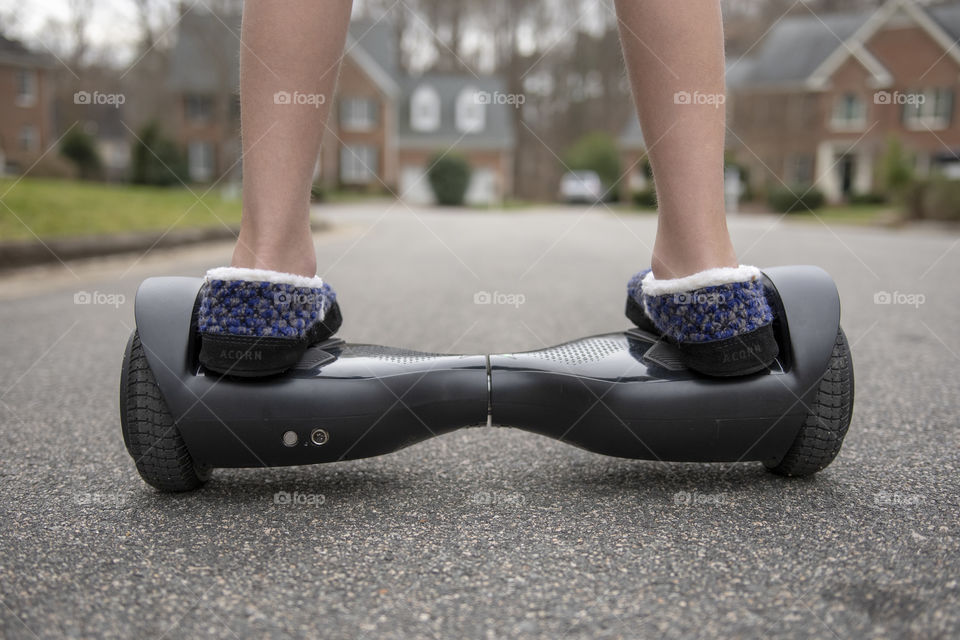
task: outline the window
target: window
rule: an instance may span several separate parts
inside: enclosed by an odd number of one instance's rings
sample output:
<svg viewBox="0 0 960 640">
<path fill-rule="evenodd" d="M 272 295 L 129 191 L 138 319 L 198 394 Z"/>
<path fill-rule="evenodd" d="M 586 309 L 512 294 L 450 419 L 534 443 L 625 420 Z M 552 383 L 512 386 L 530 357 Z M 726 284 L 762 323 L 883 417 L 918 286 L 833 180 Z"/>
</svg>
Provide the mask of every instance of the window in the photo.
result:
<svg viewBox="0 0 960 640">
<path fill-rule="evenodd" d="M 38 148 L 37 131 L 35 125 L 25 125 L 20 128 L 18 139 L 19 137 L 19 146 L 22 151 L 34 151 Z"/>
<path fill-rule="evenodd" d="M 20 69 L 16 71 L 16 83 L 17 91 L 15 101 L 18 106 L 23 107 L 29 107 L 34 105 L 37 100 L 37 74 L 35 70 Z"/>
<path fill-rule="evenodd" d="M 464 133 L 480 133 L 485 127 L 485 104 L 479 91 L 469 86 L 463 89 L 458 96 L 456 102 L 455 120 L 457 129 Z"/>
<path fill-rule="evenodd" d="M 861 97 L 853 93 L 847 93 L 837 97 L 834 104 L 831 122 L 831 128 L 838 130 L 858 130 L 863 128 L 866 123 L 866 104 Z"/>
<path fill-rule="evenodd" d="M 344 130 L 355 131 L 367 131 L 372 129 L 376 126 L 378 118 L 377 113 L 378 104 L 376 100 L 368 98 L 343 98 L 340 103 L 340 125 Z"/>
<path fill-rule="evenodd" d="M 426 85 L 422 85 L 412 92 L 410 100 L 410 125 L 412 130 L 423 132 L 435 131 L 440 125 L 440 96 L 434 88 Z"/>
<path fill-rule="evenodd" d="M 903 106 L 903 122 L 907 128 L 916 130 L 937 129 L 943 129 L 950 125 L 953 108 L 953 91 L 949 88 L 935 88 L 922 91 L 910 92 L 904 94 L 907 98 Z"/>
<path fill-rule="evenodd" d="M 190 179 L 195 182 L 206 182 L 212 179 L 214 172 L 214 148 L 212 142 L 202 141 L 196 141 L 188 143 L 188 166 Z"/>
<path fill-rule="evenodd" d="M 191 94 L 186 96 L 185 103 L 186 118 L 188 122 L 195 123 L 203 123 L 211 120 L 213 113 L 213 102 L 212 97 L 208 96 Z"/>
<path fill-rule="evenodd" d="M 340 151 L 340 180 L 346 184 L 368 184 L 376 179 L 378 166 L 378 149 L 372 145 L 343 145 Z"/>
</svg>

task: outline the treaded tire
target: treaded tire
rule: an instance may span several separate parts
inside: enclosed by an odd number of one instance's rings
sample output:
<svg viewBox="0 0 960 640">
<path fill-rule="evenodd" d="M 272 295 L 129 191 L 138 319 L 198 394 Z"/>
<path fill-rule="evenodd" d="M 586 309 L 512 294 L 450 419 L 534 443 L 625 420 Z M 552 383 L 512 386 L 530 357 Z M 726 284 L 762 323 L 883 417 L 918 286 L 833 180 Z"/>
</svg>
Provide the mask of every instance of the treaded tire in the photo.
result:
<svg viewBox="0 0 960 640">
<path fill-rule="evenodd" d="M 816 395 L 805 421 L 791 447 L 781 461 L 775 465 L 767 464 L 769 470 L 779 475 L 794 477 L 809 476 L 827 467 L 839 453 L 852 417 L 854 398 L 854 377 L 852 361 L 847 340 L 843 330 L 839 329 L 828 367 L 821 378 Z"/>
<path fill-rule="evenodd" d="M 211 473 L 211 468 L 194 462 L 171 416 L 145 356 L 138 332 L 134 331 L 128 343 L 121 380 L 120 401 L 122 430 L 126 448 L 133 459 L 140 476 L 150 485 L 163 492 L 178 492 L 194 490 L 206 483 Z"/>
</svg>

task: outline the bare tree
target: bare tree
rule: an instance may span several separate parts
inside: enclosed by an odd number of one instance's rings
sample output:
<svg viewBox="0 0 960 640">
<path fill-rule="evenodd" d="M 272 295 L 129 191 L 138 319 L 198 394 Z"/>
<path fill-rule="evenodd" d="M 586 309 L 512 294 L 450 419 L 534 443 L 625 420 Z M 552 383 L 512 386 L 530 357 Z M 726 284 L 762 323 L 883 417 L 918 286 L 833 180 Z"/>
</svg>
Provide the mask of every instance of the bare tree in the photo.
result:
<svg viewBox="0 0 960 640">
<path fill-rule="evenodd" d="M 90 17 L 94 4 L 93 0 L 68 0 L 69 14 L 69 24 L 72 37 L 72 50 L 70 57 L 72 64 L 77 67 L 83 65 L 90 46 L 88 31 Z"/>
<path fill-rule="evenodd" d="M 22 26 L 23 12 L 23 6 L 14 4 L 0 9 L 0 34 L 10 37 L 18 37 Z"/>
</svg>

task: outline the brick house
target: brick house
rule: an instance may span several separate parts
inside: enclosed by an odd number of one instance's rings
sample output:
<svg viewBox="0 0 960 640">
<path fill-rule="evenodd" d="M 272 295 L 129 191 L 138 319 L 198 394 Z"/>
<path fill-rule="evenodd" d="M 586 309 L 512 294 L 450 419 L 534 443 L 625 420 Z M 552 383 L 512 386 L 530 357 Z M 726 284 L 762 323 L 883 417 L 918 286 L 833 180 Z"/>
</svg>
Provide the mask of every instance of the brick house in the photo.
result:
<svg viewBox="0 0 960 640">
<path fill-rule="evenodd" d="M 25 171 L 38 161 L 52 141 L 52 97 L 49 75 L 53 65 L 47 56 L 30 51 L 19 42 L 0 36 L 0 175 L 7 173 L 18 174 Z"/>
<path fill-rule="evenodd" d="M 487 75 L 429 73 L 418 76 L 407 75 L 398 69 L 395 27 L 387 21 L 373 22 L 364 20 L 351 22 L 335 99 L 322 143 L 319 181 L 327 186 L 391 191 L 409 202 L 428 203 L 433 199 L 425 173 L 434 154 L 450 151 L 463 156 L 472 167 L 471 180 L 466 196 L 467 202 L 480 204 L 499 202 L 512 192 L 512 162 L 514 145 L 511 106 L 498 102 L 496 96 L 505 95 L 503 82 L 499 77 Z"/>
<path fill-rule="evenodd" d="M 178 23 L 176 43 L 171 53 L 167 85 L 174 95 L 173 108 L 165 124 L 172 131 L 177 142 L 186 153 L 188 177 L 193 182 L 210 182 L 222 177 L 226 180 L 238 180 L 240 175 L 238 159 L 241 154 L 238 85 L 240 38 L 240 14 L 222 16 L 181 5 L 181 17 Z"/>
<path fill-rule="evenodd" d="M 956 97 L 960 83 L 960 3 L 924 8 L 912 0 L 890 0 L 877 10 L 815 16 L 806 14 L 785 17 L 773 26 L 753 56 L 732 62 L 728 70 L 728 114 L 731 131 L 726 142 L 738 161 L 749 168 L 752 187 L 759 190 L 784 183 L 791 185 L 816 185 L 830 201 L 841 201 L 854 194 L 867 193 L 876 188 L 876 167 L 890 137 L 897 137 L 915 158 L 920 174 L 935 170 L 960 178 L 960 122 L 956 116 Z"/>
<path fill-rule="evenodd" d="M 467 159 L 473 170 L 466 200 L 473 203 L 497 202 L 510 194 L 514 140 L 511 106 L 496 101 L 503 91 L 501 78 L 468 74 L 427 74 L 415 78 L 398 70 L 395 27 L 388 22 L 354 21 L 350 26 L 341 71 L 318 161 L 318 181 L 328 187 L 393 192 L 412 202 L 429 202 L 433 198 L 424 175 L 430 158 L 436 153 L 451 150 Z M 239 15 L 229 19 L 190 9 L 182 18 L 171 62 L 171 90 L 176 93 L 178 107 L 171 123 L 179 143 L 187 149 L 190 178 L 200 182 L 213 181 L 227 172 L 239 175 L 239 112 L 236 91 Z"/>
</svg>

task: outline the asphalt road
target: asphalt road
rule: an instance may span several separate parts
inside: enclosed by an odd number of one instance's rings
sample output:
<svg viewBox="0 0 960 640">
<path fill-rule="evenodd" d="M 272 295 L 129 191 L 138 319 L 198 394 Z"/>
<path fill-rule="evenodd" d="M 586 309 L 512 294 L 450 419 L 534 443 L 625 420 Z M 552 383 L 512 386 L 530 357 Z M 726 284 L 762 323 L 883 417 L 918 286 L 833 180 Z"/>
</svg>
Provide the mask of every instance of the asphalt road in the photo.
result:
<svg viewBox="0 0 960 640">
<path fill-rule="evenodd" d="M 229 246 L 223 244 L 32 271 L 0 282 L 0 636 L 7 638 L 100 637 L 548 638 L 693 637 L 948 638 L 960 636 L 960 443 L 958 411 L 960 356 L 960 251 L 957 234 L 933 229 L 889 231 L 764 218 L 732 218 L 732 229 L 744 262 L 761 265 L 816 263 L 834 274 L 843 297 L 843 325 L 853 345 L 857 382 L 856 414 L 844 449 L 831 467 L 809 480 L 788 480 L 768 474 L 759 464 L 669 464 L 608 459 L 529 433 L 489 427 L 460 431 L 381 458 L 314 467 L 217 471 L 205 489 L 188 495 L 161 495 L 141 482 L 119 436 L 117 392 L 121 351 L 133 323 L 133 296 L 139 280 L 154 274 L 196 275 L 229 259 Z M 479 352 L 530 349 L 627 325 L 621 314 L 627 277 L 648 263 L 654 219 L 578 209 L 507 212 L 409 210 L 384 204 L 328 212 L 337 228 L 317 237 L 321 272 L 337 289 L 345 313 L 344 338 L 433 351 Z M 473 304 L 478 291 L 523 294 L 522 306 Z M 306 504 L 276 504 L 280 490 L 312 497 Z M 880 291 L 900 293 L 889 306 L 873 303 Z M 92 304 L 75 304 L 78 292 L 91 293 Z"/>
</svg>

